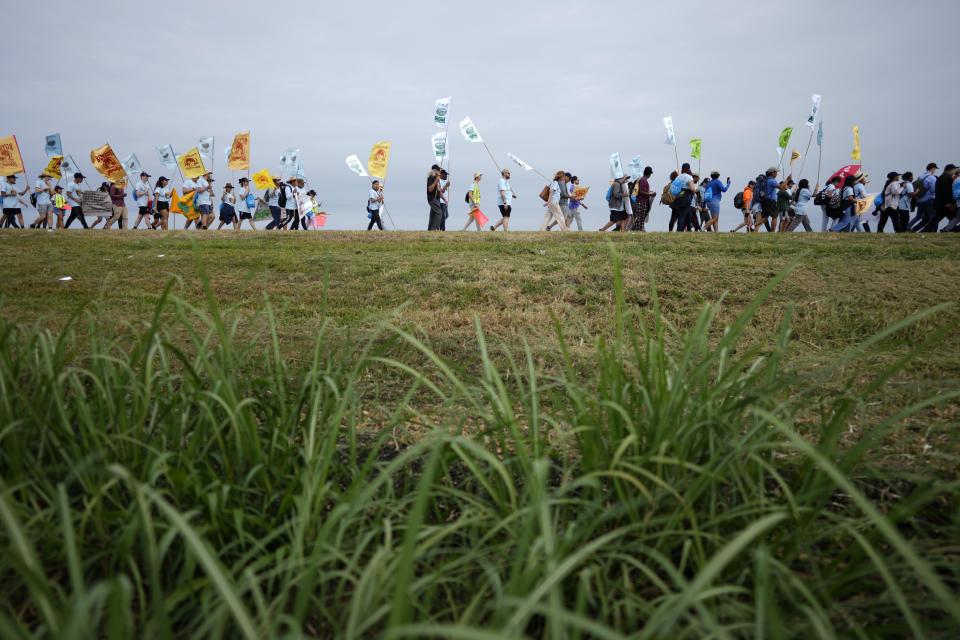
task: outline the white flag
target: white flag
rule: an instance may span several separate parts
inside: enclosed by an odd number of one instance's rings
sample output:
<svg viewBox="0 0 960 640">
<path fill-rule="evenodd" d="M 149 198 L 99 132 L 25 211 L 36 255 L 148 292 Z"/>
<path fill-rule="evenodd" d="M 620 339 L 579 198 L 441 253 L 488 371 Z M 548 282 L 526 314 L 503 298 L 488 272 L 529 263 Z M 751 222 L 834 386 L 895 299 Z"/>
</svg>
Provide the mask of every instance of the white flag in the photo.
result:
<svg viewBox="0 0 960 640">
<path fill-rule="evenodd" d="M 534 170 L 533 167 L 523 161 L 515 155 L 509 152 L 507 155 L 509 159 L 522 168 L 527 171 L 531 171 Z"/>
<path fill-rule="evenodd" d="M 434 154 L 436 159 L 441 159 L 446 156 L 447 136 L 447 131 L 443 131 L 433 135 L 431 138 L 431 142 Z"/>
<path fill-rule="evenodd" d="M 609 159 L 611 175 L 612 180 L 620 179 L 625 175 L 623 170 L 621 156 L 620 152 L 616 152 L 610 155 Z"/>
<path fill-rule="evenodd" d="M 358 175 L 362 177 L 368 176 L 363 164 L 356 154 L 346 157 L 345 162 L 349 169 Z"/>
<path fill-rule="evenodd" d="M 813 107 L 811 112 L 807 120 L 807 126 L 812 129 L 814 128 L 819 111 L 822 97 L 818 94 L 812 95 Z"/>
<path fill-rule="evenodd" d="M 210 170 L 213 168 L 214 136 L 206 136 L 200 138 L 197 143 L 198 151 L 204 161 L 205 166 Z"/>
<path fill-rule="evenodd" d="M 438 99 L 435 105 L 434 124 L 438 127 L 446 129 L 449 123 L 448 120 L 452 98 L 450 97 Z"/>
<path fill-rule="evenodd" d="M 122 162 L 123 168 L 128 176 L 132 178 L 137 177 L 142 172 L 142 168 L 138 159 L 135 154 L 131 153 Z"/>
<path fill-rule="evenodd" d="M 464 120 L 460 122 L 460 130 L 465 139 L 469 142 L 484 142 L 474 124 L 468 115 Z"/>
<path fill-rule="evenodd" d="M 670 145 L 677 146 L 672 117 L 667 116 L 663 120 L 664 125 L 667 131 L 667 137 L 666 144 Z"/>
<path fill-rule="evenodd" d="M 640 155 L 637 155 L 630 161 L 629 166 L 631 177 L 635 179 L 639 179 L 642 175 L 643 169 L 642 159 Z"/>
<path fill-rule="evenodd" d="M 229 146 L 224 148 L 225 160 L 226 165 L 229 165 L 231 155 L 231 151 L 232 147 Z"/>
<path fill-rule="evenodd" d="M 306 180 L 306 177 L 303 168 L 302 161 L 297 153 L 297 164 L 294 176 L 298 178 Z"/>
<path fill-rule="evenodd" d="M 165 145 L 159 145 L 156 147 L 160 159 L 160 163 L 166 168 L 171 171 L 177 170 L 177 163 L 176 156 L 170 144 Z"/>
<path fill-rule="evenodd" d="M 300 148 L 287 148 L 282 155 L 280 159 L 279 170 L 282 173 L 286 171 L 294 172 L 297 170 L 300 159 Z"/>
<path fill-rule="evenodd" d="M 64 155 L 61 164 L 60 169 L 61 173 L 64 177 L 71 178 L 74 174 L 79 173 L 79 169 L 76 163 L 70 155 Z"/>
</svg>

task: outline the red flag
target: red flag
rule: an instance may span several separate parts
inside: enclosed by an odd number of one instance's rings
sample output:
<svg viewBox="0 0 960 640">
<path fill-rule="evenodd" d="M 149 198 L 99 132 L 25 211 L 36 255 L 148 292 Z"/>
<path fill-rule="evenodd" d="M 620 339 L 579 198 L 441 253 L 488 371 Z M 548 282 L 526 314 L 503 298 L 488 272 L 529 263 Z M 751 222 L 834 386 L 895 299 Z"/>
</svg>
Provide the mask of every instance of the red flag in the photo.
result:
<svg viewBox="0 0 960 640">
<path fill-rule="evenodd" d="M 489 220 L 485 214 L 480 210 L 478 209 L 473 212 L 476 220 L 479 225 L 480 225 L 481 229 L 486 226 Z"/>
</svg>

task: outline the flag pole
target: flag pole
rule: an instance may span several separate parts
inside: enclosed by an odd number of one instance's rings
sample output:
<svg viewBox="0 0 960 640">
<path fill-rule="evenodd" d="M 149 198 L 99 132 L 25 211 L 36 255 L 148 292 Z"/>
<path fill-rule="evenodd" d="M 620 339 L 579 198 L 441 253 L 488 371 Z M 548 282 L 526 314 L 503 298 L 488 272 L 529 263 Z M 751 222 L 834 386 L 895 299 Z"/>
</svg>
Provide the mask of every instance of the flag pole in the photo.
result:
<svg viewBox="0 0 960 640">
<path fill-rule="evenodd" d="M 391 215 L 386 207 L 385 203 L 381 203 L 381 207 L 388 216 L 395 230 L 397 230 L 396 225 Z M 371 188 L 374 181 L 374 176 L 367 176 L 370 180 Z M 383 183 L 384 183 L 383 187 L 385 190 L 385 178 L 383 178 Z"/>
<path fill-rule="evenodd" d="M 498 171 L 502 171 L 499 165 L 496 161 L 492 153 L 484 140 L 482 143 L 484 147 L 494 164 L 498 170 Z"/>
<path fill-rule="evenodd" d="M 810 138 L 809 138 L 807 147 L 804 153 L 804 158 L 803 156 L 801 166 L 800 172 L 800 176 L 802 179 L 804 170 L 807 154 L 808 156 L 810 146 L 811 146 L 814 134 L 813 128 L 811 128 Z"/>
<path fill-rule="evenodd" d="M 678 153 L 677 146 L 678 145 L 674 144 L 675 155 L 677 172 L 679 173 L 680 171 L 680 166 Z"/>
</svg>

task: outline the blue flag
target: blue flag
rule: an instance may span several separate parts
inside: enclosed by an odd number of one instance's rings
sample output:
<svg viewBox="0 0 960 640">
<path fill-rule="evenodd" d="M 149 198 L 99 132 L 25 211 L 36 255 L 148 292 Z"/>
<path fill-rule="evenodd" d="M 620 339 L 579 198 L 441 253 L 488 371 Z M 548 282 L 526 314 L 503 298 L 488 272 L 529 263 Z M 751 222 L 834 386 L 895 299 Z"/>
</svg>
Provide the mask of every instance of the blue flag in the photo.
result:
<svg viewBox="0 0 960 640">
<path fill-rule="evenodd" d="M 822 123 L 822 118 L 819 123 L 819 127 L 818 131 L 817 138 L 818 147 L 822 147 L 823 130 Z"/>
<path fill-rule="evenodd" d="M 57 133 L 46 136 L 45 146 L 45 150 L 47 157 L 59 156 L 63 156 L 60 134 Z"/>
</svg>

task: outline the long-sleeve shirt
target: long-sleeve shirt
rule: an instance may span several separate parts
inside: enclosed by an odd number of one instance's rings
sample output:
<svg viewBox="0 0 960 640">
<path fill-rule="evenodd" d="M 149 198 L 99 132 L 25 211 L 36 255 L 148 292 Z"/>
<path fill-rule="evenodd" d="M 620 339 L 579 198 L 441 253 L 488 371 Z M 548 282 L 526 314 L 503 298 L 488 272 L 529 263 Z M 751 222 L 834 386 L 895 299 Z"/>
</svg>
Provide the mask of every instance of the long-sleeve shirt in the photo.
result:
<svg viewBox="0 0 960 640">
<path fill-rule="evenodd" d="M 903 187 L 900 181 L 893 181 L 885 189 L 883 195 L 883 204 L 884 208 L 898 210 L 900 205 L 900 199 Z"/>
<path fill-rule="evenodd" d="M 936 186 L 936 178 L 931 172 L 926 172 L 921 177 L 922 183 L 926 191 L 923 195 L 917 198 L 917 203 L 924 203 L 933 200 L 935 196 Z"/>
<path fill-rule="evenodd" d="M 706 187 L 712 191 L 712 200 L 719 202 L 722 198 L 722 193 L 726 193 L 729 188 L 729 183 L 723 183 L 718 179 L 714 179 L 707 183 Z"/>
</svg>

